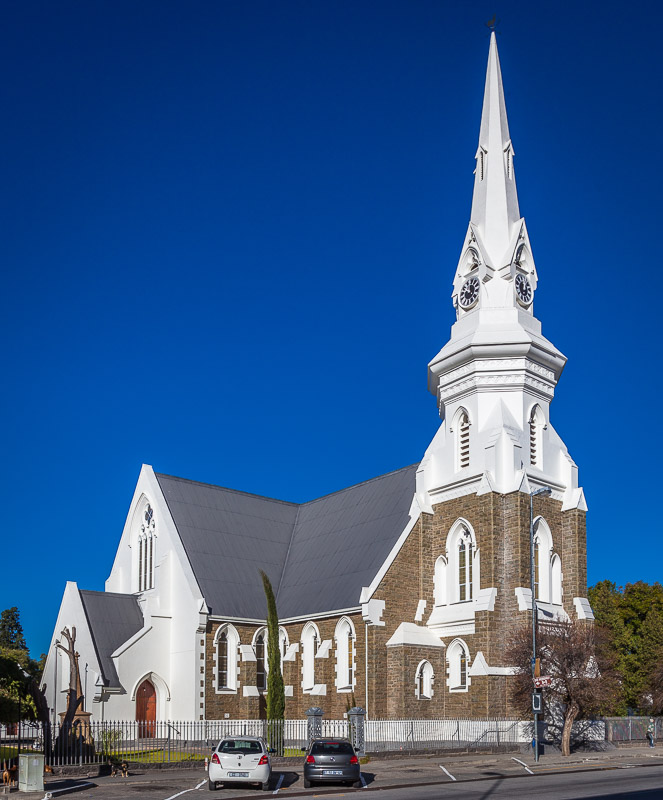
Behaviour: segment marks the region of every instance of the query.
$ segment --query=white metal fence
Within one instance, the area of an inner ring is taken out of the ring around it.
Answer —
[[[48,731],[35,721],[0,727],[0,767],[14,763],[19,752],[44,752],[48,764],[59,765],[129,762],[136,763],[202,761],[224,736],[250,735],[263,737],[280,757],[301,757],[302,748],[308,744],[307,720],[266,721],[265,720],[216,720],[180,722],[167,721],[150,723],[130,721],[92,722],[85,728],[64,729],[58,725]],[[477,749],[530,742],[532,734],[532,722],[513,719],[480,719],[422,720],[366,720],[364,734],[366,753],[433,750],[470,747]],[[592,721],[578,721],[574,726],[574,741],[646,742],[648,717],[626,717]],[[332,720],[322,718],[322,736],[352,737],[349,719]],[[663,739],[663,717],[654,720],[655,739]]]
[[[491,747],[495,745],[514,744],[527,740],[524,730],[526,723],[513,719],[494,719],[490,720],[462,719],[460,720],[371,720],[366,722],[365,738],[367,752],[439,749],[471,746],[478,747]]]

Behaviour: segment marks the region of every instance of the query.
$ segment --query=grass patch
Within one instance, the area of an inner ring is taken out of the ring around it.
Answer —
[[[131,751],[116,751],[108,756],[109,760],[117,762],[125,760],[129,762],[138,763],[163,763],[189,761],[204,761],[206,755],[202,753],[195,753],[183,751],[171,750],[169,754],[167,750],[160,749],[151,751],[147,750]]]
[[[8,759],[15,758],[18,754],[18,748],[14,746],[0,746],[0,759]]]

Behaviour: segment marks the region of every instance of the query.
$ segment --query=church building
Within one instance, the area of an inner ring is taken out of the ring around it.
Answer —
[[[537,273],[525,220],[521,217],[495,33],[491,34],[470,219],[453,280],[452,302],[457,316],[449,340],[428,365],[428,388],[436,400],[442,423],[420,462],[300,505],[158,473],[143,465],[104,592],[66,585],[42,680],[55,718],[65,709],[69,672],[57,643],[64,628],[74,628],[87,710],[98,720],[153,720],[250,719],[264,716],[267,677],[266,604],[259,569],[269,574],[277,599],[287,718],[302,718],[307,708],[321,705],[327,718],[339,718],[354,704],[366,708],[369,718],[481,718],[512,715],[508,687],[513,668],[505,653],[508,634],[531,615],[530,562],[530,503],[534,513],[536,602],[540,619],[593,619],[586,593],[585,500],[574,461],[550,421],[550,403],[567,358],[543,335],[534,311]]]

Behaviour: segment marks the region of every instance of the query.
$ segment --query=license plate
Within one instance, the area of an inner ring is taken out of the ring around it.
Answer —
[[[343,775],[343,771],[341,770],[340,770],[327,769],[323,770],[323,775]]]
[[[248,777],[250,773],[246,772],[229,772],[227,777],[235,777],[239,778]]]

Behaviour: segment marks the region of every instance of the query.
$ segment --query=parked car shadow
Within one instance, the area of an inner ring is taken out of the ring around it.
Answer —
[[[272,769],[272,771],[270,782],[270,788],[275,789],[281,776],[284,776],[281,784],[281,788],[288,788],[299,781],[300,785],[302,785],[301,776],[296,772],[289,771],[284,769]]]

